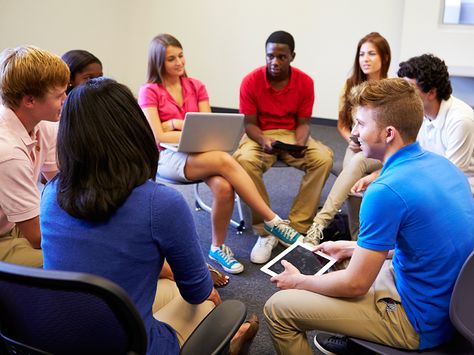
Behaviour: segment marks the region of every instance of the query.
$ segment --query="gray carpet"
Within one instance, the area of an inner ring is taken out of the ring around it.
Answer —
[[[251,250],[257,239],[256,235],[251,232],[250,210],[243,204],[245,221],[248,227],[243,234],[237,235],[234,228],[229,228],[226,244],[230,246],[236,257],[245,267],[244,272],[238,275],[230,275],[230,281],[228,285],[218,289],[222,299],[239,299],[247,305],[249,314],[253,312],[257,313],[260,321],[260,329],[250,348],[250,353],[262,355],[267,354],[275,354],[262,311],[264,304],[269,297],[278,290],[270,281],[270,277],[259,270],[261,265],[252,264],[249,259]],[[302,172],[292,168],[287,167],[283,168],[272,168],[263,176],[270,196],[273,210],[283,218],[287,217],[292,200],[298,189]],[[211,227],[209,214],[204,211],[194,211],[193,185],[172,185],[184,195],[192,210],[197,230],[201,240],[201,246],[207,261],[207,254],[211,241]],[[335,162],[340,165],[344,155],[346,143],[339,135],[335,127],[325,125],[311,124],[312,136],[321,141],[333,149]],[[321,204],[323,203],[335,179],[334,175],[331,174],[323,190]],[[206,203],[210,203],[211,195],[207,186],[201,184],[201,196]],[[284,248],[279,245],[274,250],[272,256],[278,255]],[[309,333],[311,345],[314,331]],[[220,270],[216,263],[209,261]],[[235,211],[233,216],[237,218]],[[314,353],[318,353],[314,347]]]

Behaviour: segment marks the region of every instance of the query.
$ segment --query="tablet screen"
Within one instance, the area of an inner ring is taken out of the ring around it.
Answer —
[[[335,262],[336,260],[320,252],[315,253],[308,247],[300,243],[295,243],[272,260],[261,269],[272,276],[280,273],[285,270],[280,260],[286,260],[295,266],[302,274],[309,275],[320,274],[326,272]]]

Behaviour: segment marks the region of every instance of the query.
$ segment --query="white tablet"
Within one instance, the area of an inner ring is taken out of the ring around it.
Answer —
[[[309,275],[320,275],[327,271],[337,260],[321,252],[313,252],[311,247],[299,241],[297,241],[262,267],[261,270],[271,276],[275,276],[285,270],[280,260],[286,260],[295,266],[302,274]]]

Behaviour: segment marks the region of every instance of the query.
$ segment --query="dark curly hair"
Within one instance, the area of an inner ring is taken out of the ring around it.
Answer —
[[[418,85],[423,92],[427,93],[431,89],[436,88],[437,92],[437,99],[440,101],[449,99],[452,93],[452,88],[447,67],[444,61],[437,57],[431,54],[424,54],[420,56],[413,57],[406,61],[399,64],[400,67],[397,73],[398,77],[405,77],[416,80]]]

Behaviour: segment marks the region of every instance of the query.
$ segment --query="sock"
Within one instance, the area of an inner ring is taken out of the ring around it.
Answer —
[[[217,246],[211,245],[211,251],[214,252],[217,250],[220,250],[220,246]]]
[[[271,220],[269,221],[265,221],[263,222],[271,228],[273,228],[276,224],[282,220],[278,215],[274,215],[276,216]]]

